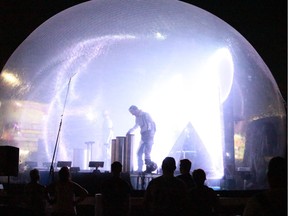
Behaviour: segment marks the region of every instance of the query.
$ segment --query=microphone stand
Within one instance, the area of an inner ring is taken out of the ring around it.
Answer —
[[[60,132],[62,127],[62,123],[65,109],[67,100],[70,87],[71,80],[72,78],[75,74],[74,75],[70,77],[68,84],[68,86],[65,99],[63,109],[59,126],[56,140],[54,148],[53,155],[50,167],[49,175],[49,179],[50,179],[52,178],[52,182],[54,182],[54,166],[53,166],[56,153],[56,152],[58,145]]]

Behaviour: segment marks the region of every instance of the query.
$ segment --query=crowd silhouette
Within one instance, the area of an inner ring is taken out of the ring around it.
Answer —
[[[188,192],[188,196],[189,210],[188,208],[189,215],[206,216],[210,216],[215,215],[217,214],[218,206],[219,204],[217,195],[215,191],[211,188],[205,185],[206,178],[206,174],[204,170],[200,169],[197,169],[193,171],[192,175],[195,182],[196,186],[189,191]]]
[[[184,181],[188,188],[189,189],[195,188],[195,182],[190,172],[192,166],[192,162],[188,159],[181,159],[180,162],[180,167],[179,169],[181,174],[176,177],[180,178],[183,182]]]
[[[53,210],[52,215],[55,216],[73,216],[77,215],[77,211],[76,206],[85,199],[88,195],[88,194],[87,190],[75,182],[71,180],[70,176],[70,172],[68,167],[62,167],[59,172],[58,174],[59,178],[59,180],[47,186],[47,191],[49,195],[49,202],[54,205],[53,206]]]
[[[170,216],[183,215],[185,211],[186,196],[187,186],[183,181],[173,175],[176,168],[176,163],[174,157],[166,157],[163,161],[161,166],[163,173],[161,176],[151,180],[149,183],[144,196],[144,201],[146,210],[148,215],[155,216]]]
[[[111,167],[112,177],[109,179],[105,180],[102,184],[102,188],[101,192],[102,194],[102,198],[103,216],[125,216],[129,215],[130,207],[130,195],[132,191],[132,188],[130,184],[123,179],[121,178],[120,174],[122,171],[122,165],[120,162],[116,161],[112,163]]]
[[[287,162],[284,158],[280,157],[274,157],[269,161],[267,173],[267,179],[269,187],[266,191],[259,193],[254,196],[250,198],[244,210],[243,216],[255,216],[253,215],[262,216],[282,216],[287,215]]]
[[[27,215],[36,216],[45,216],[47,212],[45,212],[48,199],[48,194],[45,186],[44,186],[39,183],[40,177],[39,170],[37,169],[32,169],[30,172],[30,181],[26,186],[25,184],[24,193],[24,203]]]
[[[176,160],[172,157],[167,157],[162,160],[161,172],[156,175],[149,182],[147,187],[143,192],[142,200],[143,212],[137,212],[137,215],[150,216],[174,216],[178,215],[189,216],[227,216],[219,211],[220,207],[220,199],[216,192],[205,184],[206,180],[206,172],[202,169],[194,169],[191,173],[192,162],[188,159],[181,159],[179,162],[180,175],[175,175],[176,165]],[[20,215],[35,216],[69,216],[84,215],[89,216],[86,214],[77,214],[77,206],[89,196],[88,192],[83,186],[71,180],[70,169],[67,167],[63,167],[58,171],[58,180],[46,186],[39,184],[40,177],[39,170],[33,168],[30,172],[30,182],[25,185],[23,203],[24,209]],[[269,189],[250,197],[240,215],[247,216],[258,216],[287,215],[287,162],[285,158],[279,157],[273,157],[269,162],[267,169],[267,181],[269,185]],[[100,205],[96,207],[102,210],[96,212],[92,215],[103,216],[131,216],[136,215],[131,209],[131,200],[133,197],[133,186],[123,178],[121,177],[122,169],[122,164],[118,161],[114,161],[111,165],[111,171],[110,176],[101,182],[101,194]]]

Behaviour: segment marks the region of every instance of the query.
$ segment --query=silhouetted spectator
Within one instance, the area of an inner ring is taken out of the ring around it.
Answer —
[[[101,193],[102,193],[103,215],[106,216],[126,216],[129,214],[130,206],[130,194],[132,190],[132,188],[129,183],[122,179],[120,175],[122,171],[122,165],[120,162],[116,161],[117,162],[113,162],[111,166],[112,178],[105,180],[102,184],[102,189]]]
[[[54,206],[53,212],[53,216],[73,216],[77,215],[76,207],[78,203],[82,202],[86,197],[87,197],[88,193],[83,187],[76,183],[71,180],[70,176],[70,172],[68,167],[62,167],[58,173],[59,179],[60,180],[54,183],[53,183],[47,187],[49,193],[54,199],[53,208]]]
[[[206,216],[215,215],[218,208],[218,198],[216,192],[211,188],[205,185],[206,175],[205,171],[201,169],[197,169],[193,171],[192,175],[196,185],[196,188],[193,189],[189,191],[188,196],[189,204],[188,209],[189,207],[189,215],[202,216]]]
[[[180,172],[181,174],[176,177],[179,178],[183,181],[184,181],[187,186],[188,190],[189,189],[195,188],[195,183],[191,174],[190,175],[190,171],[192,164],[192,162],[188,159],[184,159],[180,160]]]
[[[280,157],[273,157],[269,162],[268,167],[267,178],[269,186],[269,189],[261,193],[257,194],[249,199],[244,210],[243,216],[285,216],[287,215],[287,162],[284,158]]]
[[[156,216],[174,216],[183,215],[184,213],[185,206],[187,194],[187,188],[184,182],[178,178],[174,176],[174,172],[176,168],[175,158],[171,157],[166,157],[162,163],[162,167],[163,175],[151,180],[148,185],[145,194],[144,199],[144,203],[149,215]]]
[[[30,172],[30,182],[26,185],[25,186],[24,192],[25,194],[25,198],[24,203],[25,201],[25,206],[29,212],[29,215],[34,216],[44,216],[45,214],[46,204],[48,199],[48,195],[45,186],[39,184],[40,177],[39,170],[37,169],[32,169]]]

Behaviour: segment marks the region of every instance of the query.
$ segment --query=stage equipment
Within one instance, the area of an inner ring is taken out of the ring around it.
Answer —
[[[69,78],[69,82],[68,82],[66,94],[64,103],[63,105],[63,109],[60,121],[56,138],[56,141],[54,147],[52,159],[50,167],[50,171],[49,176],[50,177],[52,182],[54,181],[54,168],[53,166],[56,155],[57,150],[59,141],[59,138],[62,126],[63,118],[67,101],[69,93],[70,88],[71,80],[76,73]],[[71,167],[71,163],[70,166],[68,167]],[[58,163],[57,166],[58,168]]]
[[[0,176],[18,176],[19,164],[19,148],[11,146],[0,146]]]
[[[93,160],[92,159],[92,151],[93,153],[92,149],[92,145],[96,143],[93,141],[87,141],[84,143],[88,146],[86,146],[87,150],[87,161]]]
[[[90,169],[91,168],[95,167],[96,169],[93,171],[99,171],[98,168],[100,167],[104,167],[104,162],[102,161],[90,161],[89,164]]]
[[[116,139],[112,139],[111,142],[111,163],[115,161],[117,161],[118,158],[116,158],[117,154],[116,153]]]
[[[80,171],[80,167],[71,167],[70,169],[70,173],[76,173]]]
[[[122,162],[121,163],[123,167],[122,170],[124,172],[129,172],[133,171],[133,149],[134,135],[128,135],[125,137],[123,136],[119,136],[112,140],[111,155],[111,163],[112,163],[116,161]]]
[[[124,160],[122,166],[123,164],[123,172],[132,172],[133,170],[133,150],[134,136],[133,134],[129,134],[126,136],[126,140],[124,148]]]
[[[117,136],[115,141],[112,141],[111,156],[111,163],[116,162],[114,161],[118,161],[122,163],[123,166],[123,162],[124,146],[126,141],[126,137],[122,136]]]
[[[64,167],[69,167],[70,168],[72,164],[72,161],[58,161],[57,163],[57,167],[61,167],[59,168]]]
[[[26,161],[25,163],[25,167],[26,165],[28,169],[30,169],[34,168],[38,166],[38,163],[35,161]]]
[[[73,166],[78,167],[80,167],[80,169],[84,169],[83,170],[88,168],[88,163],[89,161],[87,157],[87,149],[83,148],[74,148],[73,151]]]
[[[43,168],[48,169],[50,168],[51,164],[51,162],[43,162],[42,164]],[[58,165],[55,163],[54,162],[53,167],[56,167]]]
[[[243,188],[241,189],[245,190],[247,189],[247,185],[248,183],[251,179],[252,178],[251,169],[250,167],[239,167],[238,166],[237,171],[241,178],[243,182]]]

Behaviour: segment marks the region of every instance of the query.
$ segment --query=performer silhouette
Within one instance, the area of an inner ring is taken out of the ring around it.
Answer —
[[[140,145],[138,151],[137,150],[138,166],[138,172],[142,172],[143,164],[143,153],[146,167],[145,173],[150,173],[156,170],[158,168],[157,167],[156,163],[152,162],[151,159],[151,153],[152,147],[154,143],[154,136],[156,131],[156,127],[155,123],[151,117],[147,112],[144,112],[134,105],[131,105],[129,109],[130,113],[135,116],[135,125],[126,133],[129,134],[133,133],[136,129],[140,127],[141,139]]]

